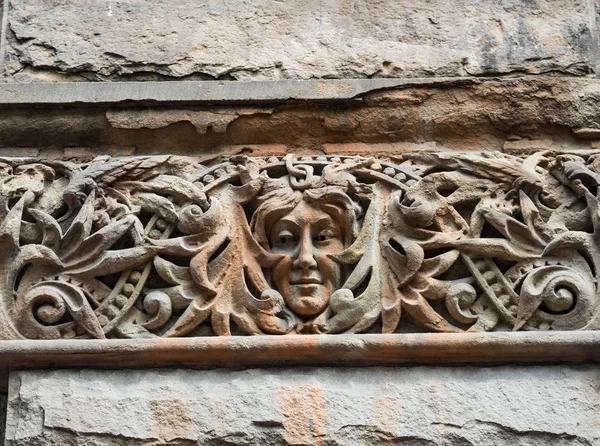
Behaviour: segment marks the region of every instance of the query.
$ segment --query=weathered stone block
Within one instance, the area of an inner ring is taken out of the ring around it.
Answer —
[[[428,445],[589,445],[600,444],[598,383],[600,371],[592,367],[507,367],[489,368],[371,368],[364,369],[320,368],[193,371],[189,370],[147,371],[33,371],[12,373],[8,407],[7,440],[8,445],[254,445]]]
[[[9,55],[8,74],[20,79],[56,80],[56,73],[76,74],[92,80],[123,76],[149,79],[157,75],[179,78],[186,77],[205,79],[282,79],[444,76],[484,75],[503,73],[558,73],[580,75],[592,73],[596,62],[594,39],[594,9],[592,0],[550,0],[542,2],[461,0],[452,2],[431,2],[424,0],[322,1],[286,2],[282,1],[250,0],[224,3],[218,0],[204,2],[157,0],[150,4],[144,0],[98,1],[94,0],[64,1],[12,0],[9,15]]]

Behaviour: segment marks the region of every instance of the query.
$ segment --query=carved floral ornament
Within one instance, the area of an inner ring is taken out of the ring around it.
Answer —
[[[411,153],[398,158],[395,163],[357,157],[250,158],[239,156],[213,166],[199,165],[195,159],[180,157],[99,158],[87,164],[29,159],[0,159],[0,288],[0,334],[3,339],[125,338],[268,334],[436,332],[599,329],[600,295],[597,282],[600,265],[600,216],[599,211],[600,155],[540,153],[524,158],[495,153]]]

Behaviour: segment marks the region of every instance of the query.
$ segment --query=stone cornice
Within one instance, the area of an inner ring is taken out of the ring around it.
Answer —
[[[164,106],[248,103],[277,103],[295,101],[345,101],[363,98],[373,94],[411,88],[431,88],[446,89],[454,87],[489,84],[512,86],[514,91],[508,91],[503,94],[518,97],[536,86],[562,86],[569,90],[582,89],[578,92],[585,101],[585,94],[592,94],[600,87],[600,80],[591,78],[539,76],[524,76],[515,77],[457,77],[346,79],[252,81],[243,82],[227,81],[186,81],[106,82],[102,83],[80,82],[20,83],[0,83],[0,107],[23,106],[61,106],[65,107],[80,106],[86,107],[111,105],[128,106],[135,105]],[[392,96],[388,101],[395,101]]]
[[[16,83],[0,83],[0,106],[30,105],[53,106],[137,104],[157,105],[164,104],[190,104],[256,102],[316,101],[349,100],[379,90],[424,86],[440,86],[463,85],[485,82],[485,79],[471,78],[370,79],[253,81],[244,82],[222,81],[190,81],[162,82],[158,81],[90,83],[83,82],[35,83],[20,84]]]

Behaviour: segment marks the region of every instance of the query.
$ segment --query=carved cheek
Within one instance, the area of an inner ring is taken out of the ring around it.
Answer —
[[[337,239],[333,241],[326,247],[317,252],[317,258],[318,268],[325,278],[332,292],[337,289],[342,285],[342,267],[327,255],[342,252],[344,248],[342,241]]]
[[[333,260],[328,257],[329,252],[321,252],[317,257],[318,268],[324,277],[325,281],[325,285],[329,286],[330,290],[334,290],[340,287],[342,278],[341,275],[341,269],[340,265]]]
[[[289,285],[293,259],[291,255],[285,253],[284,257],[277,263],[273,269],[273,280],[276,287],[281,288],[286,286],[284,285]],[[284,291],[283,289],[280,289],[280,293]]]

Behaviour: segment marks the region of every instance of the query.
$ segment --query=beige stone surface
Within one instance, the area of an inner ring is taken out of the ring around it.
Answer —
[[[432,2],[424,0],[387,0],[283,1],[249,0],[225,2],[220,0],[198,1],[92,0],[68,1],[10,0],[7,74],[10,81],[125,78],[151,79],[157,77],[235,80],[447,76],[535,73],[586,75],[595,72],[596,56],[593,0],[552,0],[523,2],[518,0]]]
[[[515,445],[526,446],[587,446],[600,444],[598,380],[600,373],[595,366],[503,367],[375,368],[297,368],[238,370],[159,370],[101,371],[79,370],[14,372],[11,376],[6,437],[10,446],[81,445],[308,445],[332,446],[351,445],[469,446]]]

